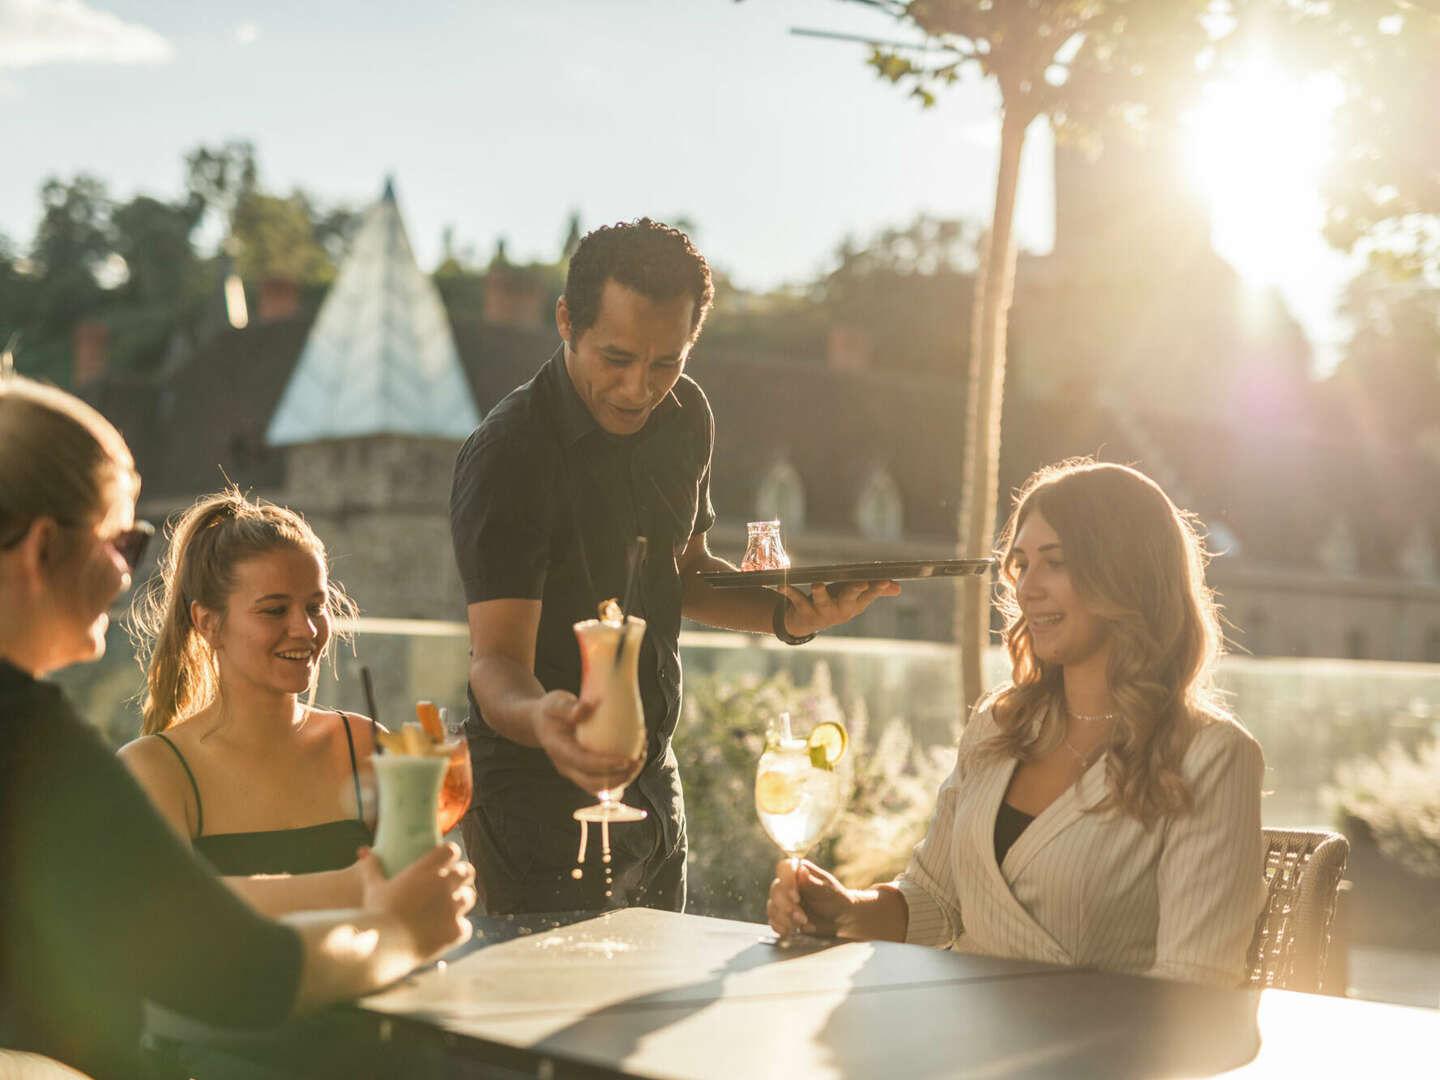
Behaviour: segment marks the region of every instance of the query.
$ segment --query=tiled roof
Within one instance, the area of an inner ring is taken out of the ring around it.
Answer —
[[[964,399],[959,381],[925,377],[894,378],[879,372],[840,373],[813,366],[753,363],[731,356],[706,354],[703,339],[687,368],[708,394],[718,422],[712,493],[720,515],[744,521],[752,512],[756,485],[770,465],[784,455],[795,465],[805,483],[810,527],[841,532],[854,531],[855,502],[870,468],[881,463],[895,476],[904,498],[906,535],[953,537]],[[199,350],[144,407],[138,395],[117,420],[136,449],[148,495],[184,497],[215,488],[226,475],[241,485],[273,490],[283,483],[283,455],[264,444],[264,432],[308,332],[309,317],[298,317],[221,334]],[[532,375],[558,345],[553,331],[497,327],[466,321],[452,327],[477,414],[483,416],[500,398]]]
[[[1323,571],[1318,551],[1337,519],[1345,522],[1357,545],[1356,574],[1391,577],[1402,574],[1401,551],[1418,524],[1440,542],[1440,469],[1423,455],[1405,450],[1371,429],[1366,436],[1345,410],[1321,400],[1306,405],[1309,422],[1271,423],[1211,419],[1110,407],[1087,390],[1070,388],[1031,394],[1018,387],[1007,397],[1002,437],[1000,514],[1008,512],[1011,492],[1038,466],[1081,453],[1134,464],[1155,476],[1189,510],[1233,535],[1240,547],[1230,558],[1252,567]],[[809,528],[852,535],[856,503],[871,467],[881,464],[894,476],[902,492],[907,538],[952,538],[959,494],[964,398],[963,380],[871,372],[836,372],[816,363],[753,361],[722,348],[707,351],[702,337],[688,368],[711,400],[717,423],[712,492],[718,513],[731,522],[750,519],[759,481],[777,460],[789,460],[805,484]],[[120,425],[136,452],[148,495],[176,500],[214,489],[224,478],[271,492],[283,486],[283,454],[264,443],[264,433],[306,337],[311,318],[302,316],[218,334],[157,391],[144,384],[108,382],[95,402]],[[452,327],[476,413],[483,416],[505,393],[532,375],[558,345],[553,329],[515,329],[462,320]]]

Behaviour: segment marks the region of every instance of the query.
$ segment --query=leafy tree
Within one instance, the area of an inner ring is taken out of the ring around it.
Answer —
[[[232,236],[235,242],[236,264],[241,277],[249,281],[258,281],[267,277],[278,277],[302,283],[324,282],[334,277],[335,265],[317,236],[308,200],[299,192],[286,197],[267,194],[257,190],[246,193],[237,204],[232,219]]]
[[[831,326],[863,327],[884,350],[888,362],[908,372],[950,372],[964,354],[965,339],[970,329],[969,313],[956,298],[967,296],[973,287],[980,229],[962,221],[938,219],[922,214],[906,227],[885,229],[862,247],[848,238],[838,251],[838,266],[819,285],[816,291]]]
[[[128,203],[115,209],[111,217],[113,249],[125,260],[130,275],[123,289],[125,297],[138,306],[176,309],[181,305],[185,281],[195,272],[197,259],[192,243],[192,234],[204,208],[192,199],[175,205],[144,195],[138,195]]]
[[[1387,235],[1415,266],[1433,266],[1440,232],[1430,214],[1440,207],[1440,148],[1416,130],[1440,84],[1435,64],[1440,19],[1405,0],[1363,0],[1343,5],[1284,0],[858,0],[925,34],[929,46],[918,61],[904,48],[875,44],[868,61],[880,77],[907,90],[923,106],[935,103],[936,94],[971,72],[992,80],[1000,95],[1000,150],[994,207],[974,293],[961,529],[962,552],[987,551],[994,535],[1007,328],[1016,259],[1013,219],[1022,147],[1031,122],[1046,117],[1060,140],[1100,149],[1106,140],[1122,134],[1144,140],[1171,131],[1203,80],[1218,79],[1245,62],[1260,41],[1293,73],[1328,72],[1346,88],[1341,144],[1356,148],[1334,181],[1331,236],[1343,245]],[[972,702],[982,690],[981,656],[988,637],[988,595],[979,589],[965,591],[959,621],[964,697]]]
[[[1347,288],[1342,310],[1355,328],[1331,387],[1332,394],[1348,410],[1361,437],[1372,443],[1390,443],[1395,437],[1410,440],[1440,426],[1440,290],[1428,286],[1421,278],[1378,265],[1357,276]]]
[[[1340,97],[1334,117],[1336,156],[1321,185],[1327,206],[1326,237],[1340,250],[1368,255],[1368,267],[1347,288],[1342,310],[1355,327],[1333,387],[1364,438],[1375,440],[1422,435],[1433,440],[1440,417],[1440,174],[1440,142],[1429,133],[1440,90],[1440,9],[1399,0],[1368,0],[1327,10],[1310,5],[1287,5],[1255,5],[1242,28],[1245,38],[1265,42],[1287,68],[1329,75]]]
[[[1431,289],[1440,289],[1440,142],[1432,134],[1434,110],[1440,98],[1440,7],[1403,0],[1366,0],[1339,5],[1272,2],[1243,7],[1242,39],[1264,40],[1280,62],[1292,70],[1324,73],[1332,78],[1341,98],[1335,114],[1335,145],[1340,149],[1323,185],[1328,206],[1327,237],[1342,250],[1371,250],[1388,273],[1425,277]]]
[[[200,146],[185,156],[186,188],[190,198],[202,204],[205,210],[219,214],[228,223],[238,204],[248,195],[258,190],[259,182],[255,148],[251,142],[233,140],[216,147]]]
[[[254,144],[236,139],[214,147],[200,146],[186,156],[186,185],[190,200],[201,213],[214,213],[224,221],[228,248],[233,252],[241,277],[252,282],[267,277],[279,277],[310,285],[330,282],[359,215],[347,206],[324,207],[311,195],[298,187],[288,196],[280,196],[263,190]]]
[[[67,184],[52,177],[40,189],[43,213],[32,249],[32,258],[38,269],[40,279],[30,320],[40,334],[64,333],[80,319],[102,307],[103,291],[96,277],[96,270],[112,251],[110,232],[110,204],[104,182],[83,173]]]
[[[9,237],[0,232],[0,351],[4,350],[13,335],[21,331],[33,307],[34,275],[22,272],[22,261]]]
[[[194,234],[207,213],[221,218],[241,271],[253,281],[269,275],[290,277],[304,285],[322,286],[332,278],[357,214],[343,205],[324,205],[301,189],[283,197],[262,190],[253,146],[247,142],[229,142],[213,147],[200,146],[185,157],[185,194],[172,201],[142,193],[122,205],[112,202],[103,181],[83,173],[68,181],[51,177],[41,189],[42,218],[26,259],[5,242],[0,244],[0,334],[23,333],[18,358],[23,370],[62,382],[68,375],[73,327],[84,318],[102,316],[110,331],[110,358],[114,368],[140,370],[158,362],[178,332],[193,330],[212,301],[221,271],[220,260],[195,250]],[[102,281],[96,271],[118,265],[117,255],[127,272],[116,281]]]
[[[1061,139],[1083,140],[1098,147],[1103,136],[1123,130],[1138,135],[1165,127],[1193,95],[1200,76],[1197,60],[1212,42],[1204,20],[1214,6],[1205,0],[1031,0],[1009,3],[992,0],[860,0],[925,34],[930,45],[922,61],[913,60],[900,49],[876,44],[868,61],[882,79],[903,87],[923,106],[934,105],[937,93],[972,71],[993,80],[1001,96],[1000,151],[995,200],[974,289],[960,547],[965,554],[990,550],[994,538],[1007,327],[1016,259],[1013,222],[1021,156],[1026,133],[1036,118],[1047,117]],[[963,696],[973,702],[983,690],[982,656],[989,634],[988,591],[967,589],[958,610]]]

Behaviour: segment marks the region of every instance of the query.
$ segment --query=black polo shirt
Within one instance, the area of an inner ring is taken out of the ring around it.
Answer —
[[[684,374],[636,435],[612,436],[596,423],[570,381],[561,347],[530,381],[508,394],[469,437],[458,455],[451,496],[452,535],[467,604],[502,598],[539,599],[542,603],[534,673],[544,688],[580,692],[581,664],[573,623],[596,616],[599,602],[624,593],[627,547],[637,535],[648,537],[648,553],[632,602],[632,612],[648,622],[639,667],[639,685],[648,734],[647,764],[625,798],[653,812],[665,853],[675,850],[683,834],[683,805],[671,741],[679,716],[681,697],[679,646],[682,594],[677,560],[692,538],[709,530],[716,519],[708,490],[714,426],[709,404],[697,384]],[[571,811],[595,800],[557,772],[542,750],[520,746],[498,734],[485,721],[471,692],[471,745],[477,804],[536,823],[560,824],[572,834]]]

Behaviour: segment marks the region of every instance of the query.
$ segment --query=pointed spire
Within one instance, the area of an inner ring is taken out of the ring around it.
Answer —
[[[463,439],[480,423],[442,299],[432,280],[416,264],[394,195],[393,181],[388,178],[381,199],[366,211],[352,245],[319,312],[268,428],[267,441],[273,445],[289,445],[326,439],[395,434]]]
[[[562,261],[568,261],[580,245],[582,235],[579,211],[571,211],[569,219],[567,234],[563,243],[562,254]]]
[[[397,203],[394,187],[394,178],[393,174],[387,174],[383,191],[380,201],[392,204]]]

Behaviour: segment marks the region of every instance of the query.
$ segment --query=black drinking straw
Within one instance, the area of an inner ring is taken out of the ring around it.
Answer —
[[[378,712],[371,673],[368,666],[361,666],[360,673],[368,709],[373,723],[378,725]],[[383,753],[383,748],[377,740],[375,747],[375,753]]]
[[[624,650],[624,633],[630,617],[630,610],[639,569],[645,559],[648,542],[646,537],[638,536],[630,547],[627,570],[627,575],[621,608],[622,616],[622,634],[616,650],[614,663],[615,669],[619,668]]]

